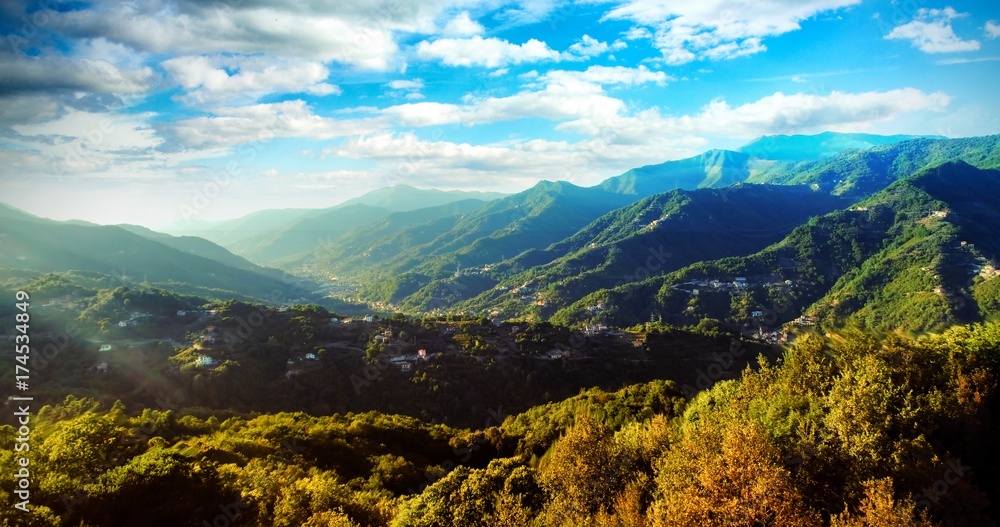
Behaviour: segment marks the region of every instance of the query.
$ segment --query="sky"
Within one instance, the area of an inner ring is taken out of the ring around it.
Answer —
[[[377,188],[402,184],[423,188],[517,192],[547,178],[588,186],[633,167],[693,156],[712,148],[736,148],[762,135],[819,133],[823,131],[922,134],[962,137],[1000,133],[1000,2],[945,0],[484,0],[163,0],[137,1],[4,0],[0,10],[0,201],[44,217],[160,227],[181,219],[210,220],[236,217],[265,208],[324,208]]]

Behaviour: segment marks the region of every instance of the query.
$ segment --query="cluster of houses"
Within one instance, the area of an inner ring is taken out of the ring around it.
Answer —
[[[569,358],[571,354],[570,350],[566,350],[557,348],[554,348],[538,357],[539,359],[544,360],[556,360],[565,358]]]
[[[800,326],[815,326],[817,322],[816,317],[802,315],[793,321],[794,324]]]
[[[370,323],[374,322],[375,318],[372,314],[367,314],[362,317],[358,317],[354,318],[351,317],[339,318],[334,317],[329,320],[329,324],[334,326],[351,324]]]
[[[54,307],[70,309],[77,307],[78,300],[72,295],[68,294],[61,297],[51,299],[48,303],[43,304],[38,307]]]
[[[713,279],[691,280],[670,286],[671,289],[684,292],[692,296],[698,296],[702,291],[725,292],[737,292],[759,287],[777,288],[790,287],[794,286],[794,281],[789,279],[783,279],[777,276],[757,281],[748,280],[746,277],[738,276],[731,281]]]
[[[414,365],[415,364],[420,361],[425,361],[438,354],[429,354],[425,349],[421,349],[415,354],[402,355],[390,358],[389,361],[390,365],[397,366],[402,372],[411,371]]]
[[[310,352],[287,359],[286,363],[288,369],[286,372],[286,378],[290,378],[294,376],[299,375],[304,371],[302,368],[294,367],[298,364],[317,361],[320,359],[315,353]]]
[[[589,313],[595,314],[600,312],[606,309],[606,304],[603,302],[598,302],[597,304],[585,307]]]
[[[121,328],[125,328],[135,326],[147,321],[154,316],[149,313],[133,313],[131,317],[127,319],[119,321],[117,325]]]

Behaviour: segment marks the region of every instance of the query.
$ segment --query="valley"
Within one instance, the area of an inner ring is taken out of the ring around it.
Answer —
[[[980,445],[997,430],[992,416],[1000,293],[996,232],[1000,232],[1000,136],[963,139],[823,135],[764,138],[737,152],[720,151],[629,171],[592,187],[544,181],[520,193],[500,196],[391,187],[330,208],[263,211],[227,222],[177,224],[165,234],[135,225],[112,226],[47,220],[5,205],[0,252],[0,285],[8,294],[31,292],[35,403],[39,410],[42,489],[37,495],[50,524],[130,522],[143,515],[123,495],[164,491],[192,507],[161,506],[163,524],[189,524],[222,511],[247,524],[470,525],[472,511],[486,524],[524,525],[532,517],[562,525],[574,517],[685,517],[681,506],[720,463],[746,459],[754,468],[725,478],[781,492],[789,508],[765,500],[743,514],[788,515],[809,526],[864,514],[842,503],[862,503],[915,525],[931,516],[945,526],[977,521],[989,513],[985,505],[949,510],[947,503],[998,496],[992,455]],[[954,493],[923,506],[921,485],[955,458],[977,469]],[[886,477],[911,497],[885,504]],[[268,473],[296,490],[279,490],[262,482]],[[571,481],[607,484],[582,495]],[[707,500],[702,510],[725,515],[726,505]],[[902,467],[889,461],[903,454],[920,458]],[[840,407],[867,408],[847,419]],[[10,422],[0,437],[12,441]]]

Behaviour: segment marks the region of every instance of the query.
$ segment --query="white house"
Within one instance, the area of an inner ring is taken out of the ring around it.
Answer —
[[[99,351],[102,352],[107,352],[111,350],[113,345],[109,344],[104,344],[100,346]]]
[[[201,367],[207,367],[215,365],[215,361],[212,357],[205,355],[199,355],[197,361],[197,365]]]

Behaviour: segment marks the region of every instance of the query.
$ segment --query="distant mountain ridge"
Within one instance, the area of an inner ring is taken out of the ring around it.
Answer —
[[[636,168],[604,181],[599,187],[610,192],[644,197],[677,189],[684,190],[691,190],[699,188],[720,188],[745,181],[750,173],[750,166],[753,159],[750,155],[726,150],[711,150],[695,157]]]
[[[471,199],[486,202],[501,198],[508,194],[493,192],[471,191],[446,191],[434,189],[420,189],[407,185],[395,185],[374,190],[358,197],[350,199],[336,206],[345,207],[360,204],[381,208],[393,212],[404,212],[447,204],[458,201]]]
[[[870,134],[825,132],[814,135],[787,135],[763,136],[739,148],[739,152],[761,159],[780,161],[814,161],[834,156],[846,150],[858,149],[863,150],[870,149],[874,147],[893,144],[915,139],[947,139],[942,136],[893,135],[887,136]]]
[[[236,219],[219,221],[187,221],[176,222],[163,228],[166,232],[177,235],[191,235],[206,238],[254,262],[271,265],[280,261],[290,261],[318,246],[329,244],[353,229],[398,212],[407,212],[440,206],[459,201],[474,200],[484,203],[506,195],[489,192],[446,191],[431,189],[419,189],[405,184],[378,189],[331,207],[320,209],[285,209],[263,210]]]
[[[306,295],[309,291],[300,289],[301,280],[282,280],[277,277],[283,273],[252,266],[234,267],[220,261],[167,245],[117,226],[91,226],[60,222],[7,219],[1,223],[0,267],[42,273],[72,271],[92,271],[128,280],[170,287],[179,291],[199,294],[215,298],[229,297],[265,299],[277,296],[289,300]],[[208,242],[203,240],[193,245],[203,250]]]
[[[693,298],[682,292],[684,281],[745,276],[774,285],[788,281],[797,285],[786,291],[777,285],[766,293],[785,295],[781,318],[808,312],[826,323],[858,322],[874,328],[922,331],[940,324],[1000,315],[1000,280],[968,283],[968,276],[939,272],[933,289],[924,269],[986,268],[983,261],[999,254],[1000,207],[995,169],[1000,168],[1000,135],[957,139],[884,137],[861,134],[762,137],[737,151],[711,150],[695,157],[636,168],[587,188],[563,181],[542,181],[524,191],[494,199],[492,194],[432,191],[403,186],[381,189],[329,209],[267,210],[226,222],[187,222],[197,228],[217,228],[235,254],[200,238],[176,237],[125,224],[112,238],[134,234],[125,245],[103,241],[86,246],[64,233],[70,224],[39,218],[10,207],[0,207],[0,218],[62,229],[30,240],[15,238],[39,260],[70,261],[78,267],[39,267],[38,271],[78,269],[108,273],[108,246],[167,277],[167,262],[176,274],[207,289],[262,291],[251,276],[274,280],[282,274],[251,262],[262,262],[316,281],[319,289],[385,309],[439,313],[449,311],[572,323],[597,320],[629,325],[652,316],[674,317],[685,324],[712,317],[738,324],[758,308],[780,301],[766,296],[735,299],[716,291]],[[251,274],[217,281],[218,272],[192,273],[207,262]],[[160,260],[139,259],[135,247],[160,256]],[[0,263],[17,270],[32,267],[8,258]],[[68,247],[41,247],[53,235]],[[799,148],[798,160],[788,158],[785,151]],[[970,249],[955,252],[961,241],[969,241]],[[593,310],[598,303],[616,308]]]

